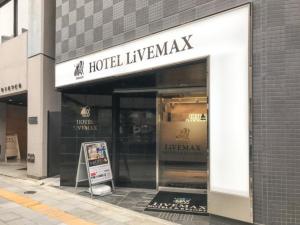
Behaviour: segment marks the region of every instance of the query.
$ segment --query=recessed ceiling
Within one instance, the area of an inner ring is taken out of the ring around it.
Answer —
[[[13,105],[26,106],[27,106],[27,93],[23,93],[23,94],[16,95],[4,97],[5,98],[0,98],[0,102],[2,102]]]

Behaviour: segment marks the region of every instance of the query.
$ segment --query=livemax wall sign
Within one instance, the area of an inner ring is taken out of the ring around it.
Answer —
[[[56,65],[56,78],[55,83],[56,87],[61,87],[109,77],[118,76],[151,70],[174,64],[177,64],[208,57],[218,63],[224,63],[223,58],[242,59],[247,50],[245,47],[242,34],[248,33],[248,26],[245,26],[246,19],[242,9],[237,9],[222,13],[193,22],[155,34],[142,38],[79,58],[65,62],[60,63]]]

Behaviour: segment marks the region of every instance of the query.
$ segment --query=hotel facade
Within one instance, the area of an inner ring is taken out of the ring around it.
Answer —
[[[300,48],[299,35],[299,1],[176,1],[163,0],[141,1],[130,0],[98,1],[68,1],[56,0],[56,71],[55,86],[62,94],[61,171],[61,185],[74,185],[80,144],[86,141],[105,140],[108,144],[115,184],[121,187],[151,188],[163,191],[177,191],[207,194],[207,205],[211,224],[298,224],[300,219],[299,190],[299,131],[299,68]]]

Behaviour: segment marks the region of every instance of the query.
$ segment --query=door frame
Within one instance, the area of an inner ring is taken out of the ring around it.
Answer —
[[[156,100],[156,190],[159,191],[180,192],[191,193],[206,194],[208,189],[209,181],[209,138],[209,132],[208,134],[209,128],[209,110],[208,87],[199,87],[197,88],[180,88],[164,89],[157,91]],[[180,96],[192,97],[202,95],[200,94],[204,94],[207,98],[207,152],[208,150],[207,159],[207,189],[182,188],[159,186],[159,154],[160,142],[160,138],[161,108],[161,98]]]

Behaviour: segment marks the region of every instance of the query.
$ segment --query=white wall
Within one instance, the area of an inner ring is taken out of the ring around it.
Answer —
[[[18,94],[27,91],[27,33],[23,33],[23,34],[7,41],[4,43],[0,44],[0,98],[6,96]],[[21,84],[22,88],[12,89],[11,87],[17,84]],[[1,88],[9,87],[10,85],[10,90],[2,92]]]

